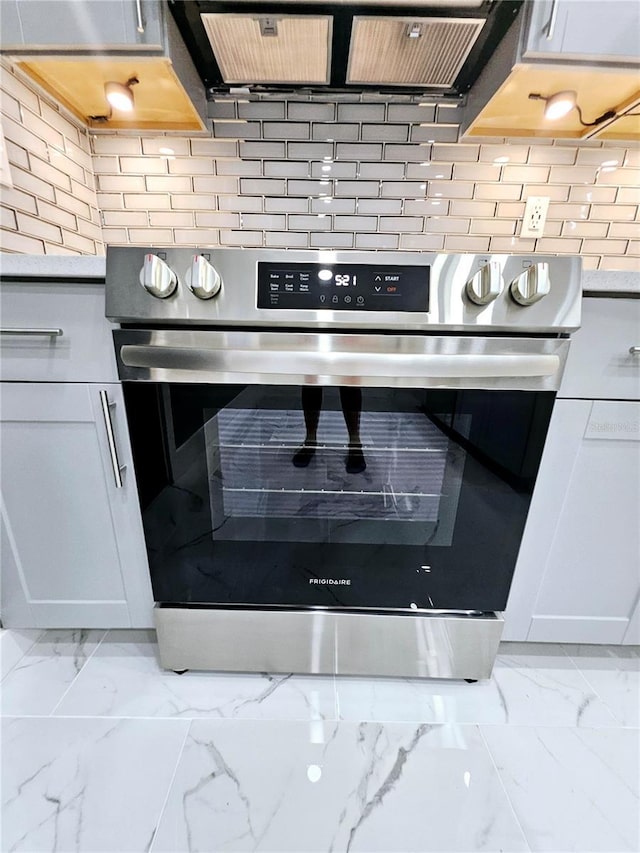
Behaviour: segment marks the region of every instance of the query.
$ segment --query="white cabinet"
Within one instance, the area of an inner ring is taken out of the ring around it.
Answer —
[[[524,59],[544,59],[556,61],[594,61],[624,63],[639,63],[638,42],[640,30],[640,4],[631,0],[604,0],[586,3],[575,0],[535,0],[526,4],[528,18],[522,54]]]

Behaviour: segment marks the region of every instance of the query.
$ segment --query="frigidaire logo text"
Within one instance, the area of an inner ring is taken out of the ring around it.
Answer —
[[[310,584],[323,585],[351,585],[351,579],[343,579],[321,578],[310,578],[309,581]]]

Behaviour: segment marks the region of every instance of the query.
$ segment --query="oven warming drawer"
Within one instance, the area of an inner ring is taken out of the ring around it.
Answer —
[[[393,676],[480,680],[490,677],[503,628],[503,617],[494,613],[479,616],[341,612],[322,610],[285,610],[198,608],[156,606],[155,614],[161,662],[165,669],[180,671],[187,669],[284,673]]]

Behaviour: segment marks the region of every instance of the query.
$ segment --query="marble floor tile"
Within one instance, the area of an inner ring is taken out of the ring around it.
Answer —
[[[72,851],[114,853],[135,853],[147,850],[164,804],[189,725],[188,721],[142,720],[81,720],[50,718],[5,718],[2,722],[3,761],[2,766],[2,851]]]
[[[20,660],[43,632],[39,629],[0,629],[0,678],[3,679]]]
[[[382,852],[401,851],[525,851],[529,849],[477,727],[363,723],[195,720],[192,724],[150,853],[179,853],[186,850],[209,851],[352,851]]]
[[[612,646],[566,645],[565,651],[586,680],[623,726],[640,727],[640,648],[633,646]]]
[[[111,631],[55,711],[56,715],[177,717],[192,718],[202,717],[311,720],[336,717],[335,688],[333,677],[311,677],[285,675],[190,672],[180,675],[162,670],[159,664],[154,632],[141,631]]]
[[[532,851],[592,853],[590,852],[620,853],[640,850],[638,782],[639,758],[639,731],[630,729],[522,728],[510,725],[481,728]]]
[[[71,684],[98,646],[106,632],[97,630],[49,630],[42,633],[3,681],[0,705],[3,715],[17,716],[22,715],[46,715],[52,712]]]
[[[352,720],[446,722],[488,724],[617,726],[616,719],[559,646],[532,644],[505,644],[499,652],[491,679],[471,684],[459,681],[402,679],[340,678],[336,680],[339,718]]]

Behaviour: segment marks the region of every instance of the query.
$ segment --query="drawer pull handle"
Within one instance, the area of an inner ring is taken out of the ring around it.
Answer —
[[[142,34],[145,32],[145,28],[143,20],[141,4],[141,0],[135,0],[137,25],[136,28],[138,33]]]
[[[110,455],[116,488],[123,488],[122,472],[126,469],[126,465],[120,465],[118,457],[110,410],[110,406],[115,406],[115,402],[110,404],[106,391],[102,390],[99,393],[102,409]]]
[[[640,346],[631,346],[629,349],[629,353],[632,355],[640,355]]]
[[[59,337],[63,335],[63,330],[60,328],[0,328],[0,335],[40,336]]]
[[[557,18],[558,6],[557,0],[552,0],[551,10],[549,18],[546,27],[546,41],[552,41],[555,31],[556,22]]]

